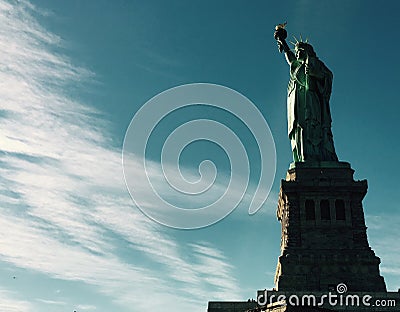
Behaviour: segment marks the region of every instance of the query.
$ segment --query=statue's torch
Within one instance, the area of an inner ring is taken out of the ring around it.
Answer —
[[[281,41],[283,43],[287,37],[287,32],[285,29],[287,22],[284,22],[286,23],[276,25],[275,28],[274,37],[277,41]],[[283,45],[281,44],[279,44],[279,52],[282,52],[283,50]]]

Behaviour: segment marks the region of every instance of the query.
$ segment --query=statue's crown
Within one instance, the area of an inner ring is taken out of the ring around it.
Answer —
[[[294,47],[295,50],[305,50],[309,56],[314,56],[316,55],[314,50],[311,44],[309,43],[307,37],[305,41],[304,42],[300,34],[300,40],[293,36],[296,42],[295,43],[290,41],[290,42]]]
[[[298,40],[294,35],[293,37],[295,41],[295,42],[290,41],[290,42],[294,47],[295,48],[303,48],[307,45],[311,45],[308,43],[308,39],[307,37],[305,41],[303,41],[301,34],[300,36],[300,40]]]

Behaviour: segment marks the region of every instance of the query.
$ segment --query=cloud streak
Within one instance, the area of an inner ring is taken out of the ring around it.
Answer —
[[[107,122],[97,117],[101,113],[71,97],[67,96],[63,90],[70,85],[87,82],[94,78],[94,74],[73,65],[71,60],[56,51],[63,43],[61,39],[45,29],[37,22],[36,17],[42,15],[41,11],[28,2],[0,1],[0,100],[1,104],[0,125],[2,132],[0,136],[0,198],[3,206],[0,212],[0,259],[15,266],[67,281],[76,281],[91,285],[101,294],[108,295],[113,302],[132,311],[132,307],[137,311],[148,307],[149,294],[153,294],[152,303],[180,310],[203,310],[208,299],[238,298],[241,292],[233,275],[234,269],[220,251],[209,243],[202,242],[182,247],[159,226],[149,221],[132,205],[123,182],[120,152],[109,144],[111,140],[104,131],[107,127]],[[8,291],[0,292],[2,305],[0,310],[6,311],[35,311],[35,302],[13,300]],[[148,262],[138,260],[133,256],[128,259],[120,245],[121,240],[127,241],[132,254],[147,258]],[[193,255],[190,260],[182,256],[185,249],[191,251]],[[94,305],[83,305],[82,309],[95,310]]]
[[[0,311],[5,312],[27,312],[31,311],[32,305],[28,302],[23,300],[17,299],[16,298],[16,294],[13,293],[9,291],[0,289]]]

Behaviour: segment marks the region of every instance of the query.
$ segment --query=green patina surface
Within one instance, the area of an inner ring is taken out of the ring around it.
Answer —
[[[285,40],[287,34],[282,32],[282,27],[275,31],[274,36],[278,43],[279,51],[284,51],[286,59],[290,68],[290,77],[288,86],[287,103],[288,134],[291,144],[294,162],[323,161],[338,161],[334,146],[331,128],[330,98],[332,87],[333,74],[317,56],[313,48],[309,43],[300,41],[295,44],[294,52],[290,49]]]

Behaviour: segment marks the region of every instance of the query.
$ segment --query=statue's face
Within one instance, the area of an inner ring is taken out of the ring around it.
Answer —
[[[297,49],[295,50],[296,54],[296,58],[299,60],[303,60],[302,61],[306,60],[307,56],[307,54],[304,49]]]

